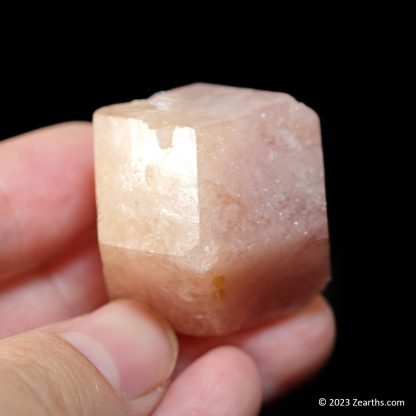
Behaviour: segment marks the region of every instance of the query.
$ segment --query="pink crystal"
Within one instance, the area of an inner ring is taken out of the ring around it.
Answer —
[[[111,297],[132,297],[148,304],[169,319],[179,332],[196,335],[208,335],[229,333],[290,312],[304,304],[322,289],[328,277],[328,241],[323,167],[319,121],[316,113],[287,94],[205,84],[194,84],[165,92],[158,93],[147,99],[101,108],[94,113],[96,180],[99,242],[107,284]]]

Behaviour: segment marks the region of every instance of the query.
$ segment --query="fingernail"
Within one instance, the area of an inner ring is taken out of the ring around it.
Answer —
[[[175,365],[178,352],[176,336],[168,324],[157,318],[145,308],[131,301],[116,301],[108,304],[92,313],[74,321],[72,325],[65,328],[61,334],[63,338],[84,355],[123,396],[130,400],[139,398],[166,382],[171,375]]]

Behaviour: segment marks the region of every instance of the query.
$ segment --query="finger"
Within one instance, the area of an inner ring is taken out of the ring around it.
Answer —
[[[266,401],[277,397],[314,374],[327,360],[332,350],[335,334],[335,324],[333,314],[327,302],[321,297],[317,297],[308,305],[290,317],[230,336],[218,338],[197,338],[180,336],[180,346],[181,354],[176,372],[177,375],[186,368],[192,362],[207,351],[219,345],[234,345],[247,352],[258,366],[262,382],[263,396]]]
[[[0,234],[1,238],[0,257],[0,279],[37,265],[61,252],[68,244],[78,239],[89,229],[93,227],[95,214],[93,179],[92,133],[89,123],[66,123],[34,131],[6,141],[0,144]]]
[[[87,241],[83,241],[62,257],[50,263],[20,279],[9,279],[0,283],[0,339],[51,323],[68,319],[92,311],[107,301],[107,297],[96,240],[90,237]]]
[[[0,406],[2,414],[19,415],[120,415],[147,415],[155,406],[159,400],[165,384],[173,368],[177,352],[177,346],[174,334],[167,324],[152,316],[149,312],[133,302],[122,301],[109,304],[94,312],[74,320],[6,339],[0,342]]]
[[[184,416],[198,415],[203,416],[227,416],[231,415],[248,416],[257,415],[261,404],[261,388],[259,376],[257,369],[251,358],[237,348],[231,347],[221,347],[211,351],[200,358],[189,367],[174,381],[155,411],[154,416],[169,416],[173,414]]]

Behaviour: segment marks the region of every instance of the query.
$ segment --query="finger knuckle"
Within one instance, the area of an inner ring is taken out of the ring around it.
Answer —
[[[52,415],[83,415],[87,409],[91,409],[90,396],[81,386],[86,384],[81,382],[84,372],[80,369],[73,357],[73,352],[56,335],[39,331],[33,331],[24,336],[24,343],[20,335],[18,349],[13,344],[8,348],[2,349],[0,357],[0,379],[7,379],[7,387],[10,402],[8,406],[17,406],[19,411],[25,414],[23,409],[28,409],[27,414]]]

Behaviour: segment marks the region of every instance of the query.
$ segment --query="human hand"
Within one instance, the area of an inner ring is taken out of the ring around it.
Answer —
[[[142,306],[128,300],[108,302],[101,270],[95,232],[95,210],[93,176],[92,131],[89,123],[67,123],[35,131],[0,143],[0,408],[5,415],[182,415],[256,415],[262,402],[279,396],[292,387],[312,375],[325,361],[331,350],[335,332],[333,315],[327,303],[320,296],[292,316],[226,337],[203,338],[175,335],[167,323]]]

